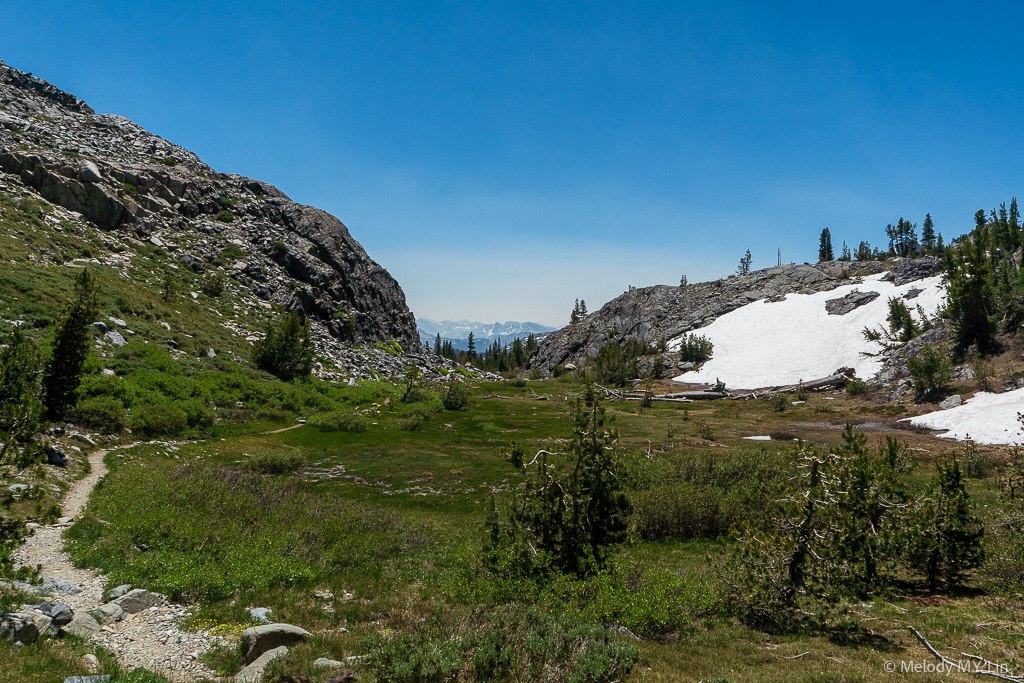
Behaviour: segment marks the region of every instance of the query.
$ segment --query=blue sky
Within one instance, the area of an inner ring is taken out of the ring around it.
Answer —
[[[884,3],[573,2],[327,3],[299,2],[36,2],[4,3],[0,59],[80,96],[100,112],[118,113],[195,152],[214,168],[270,181],[296,200],[326,209],[343,220],[371,255],[399,280],[416,315],[437,319],[528,320],[562,326],[578,296],[593,309],[632,286],[710,279],[731,273],[748,247],[756,268],[774,265],[778,248],[786,262],[815,260],[818,233],[829,225],[837,248],[845,240],[883,246],[885,225],[903,216],[920,223],[928,211],[947,239],[971,228],[974,211],[1008,201],[1022,186],[1024,63],[1016,36],[1024,22],[1024,8],[1016,3]]]

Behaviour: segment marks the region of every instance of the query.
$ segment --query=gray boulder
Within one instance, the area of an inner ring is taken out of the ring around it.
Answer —
[[[36,611],[29,613],[38,630],[40,637],[44,638],[55,637],[58,633],[58,628],[53,624],[53,620],[48,616],[40,612]]]
[[[257,683],[262,680],[265,669],[271,662],[287,655],[288,651],[287,647],[282,645],[267,651],[263,653],[250,663],[235,676],[234,681],[237,683]]]
[[[941,402],[939,406],[941,410],[946,410],[960,406],[963,402],[961,395],[954,395],[947,398]]]
[[[84,612],[77,612],[71,621],[60,629],[61,635],[69,635],[81,638],[87,640],[100,631],[101,625],[92,616]]]
[[[132,588],[130,584],[123,584],[107,591],[106,596],[107,600],[113,600],[121,597],[128,593]]]
[[[829,315],[845,315],[853,310],[870,302],[879,297],[880,293],[872,291],[865,292],[855,291],[842,297],[826,301],[826,310]]]
[[[342,667],[343,663],[339,661],[323,657],[320,657],[313,662],[313,668],[330,669],[337,669]]]
[[[101,334],[105,334],[108,329],[107,324],[101,321],[98,321],[91,324],[90,326],[94,329]]]
[[[126,612],[130,614],[136,613],[162,603],[163,599],[161,595],[142,589],[135,589],[112,601],[112,604],[118,605]]]
[[[94,617],[99,623],[104,624],[119,621],[124,617],[125,611],[121,606],[112,602],[106,604],[97,606],[88,610],[87,613]]]
[[[51,603],[47,601],[41,604],[38,608],[40,612],[52,619],[54,625],[58,627],[63,626],[71,621],[74,615],[72,608],[66,604],[62,603]]]
[[[109,330],[104,336],[109,342],[115,346],[124,346],[127,342],[123,335],[119,332],[115,330]]]
[[[77,585],[69,581],[55,577],[44,577],[42,584],[38,588],[38,592],[54,594],[55,595],[72,595],[80,593],[82,589]]]
[[[83,434],[75,433],[69,437],[80,442],[88,446],[95,446],[96,442],[91,438]]]
[[[97,675],[95,676],[71,676],[64,679],[63,683],[100,683],[111,680],[109,675]]]
[[[897,285],[901,285],[918,280],[940,274],[942,267],[941,259],[931,256],[928,256],[916,259],[901,259],[892,270],[887,273],[880,279],[890,281]]]
[[[293,625],[281,623],[275,623],[249,628],[243,632],[241,641],[244,659],[247,663],[252,662],[263,654],[273,649],[303,641],[310,637],[310,633],[304,629]]]
[[[259,623],[266,624],[270,623],[270,618],[272,611],[270,608],[259,607],[255,608],[249,608],[248,611],[253,621]]]
[[[83,182],[90,183],[101,182],[103,177],[98,167],[91,161],[85,161],[79,171],[79,179]]]
[[[12,613],[0,614],[0,639],[27,644],[35,642],[40,634],[36,621],[30,613]]]

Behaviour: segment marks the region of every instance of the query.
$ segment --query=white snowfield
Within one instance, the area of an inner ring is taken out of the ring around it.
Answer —
[[[877,353],[881,345],[865,340],[861,332],[865,327],[887,329],[888,301],[891,297],[902,297],[913,289],[921,289],[921,293],[905,302],[915,316],[918,304],[931,317],[944,302],[946,294],[939,275],[898,286],[880,279],[884,273],[865,277],[861,283],[842,286],[830,291],[807,294],[790,293],[779,302],[756,301],[723,315],[711,324],[693,332],[708,337],[713,343],[713,357],[698,370],[685,373],[675,378],[678,382],[713,383],[719,378],[729,388],[751,389],[791,384],[827,377],[838,368],[853,367],[860,379],[870,378],[880,370],[882,364],[880,358],[864,356],[862,352]],[[824,305],[829,300],[844,297],[855,290],[879,292],[880,296],[844,315],[829,315]],[[669,349],[678,350],[681,337],[671,340]]]
[[[999,394],[980,392],[960,406],[906,419],[913,424],[931,429],[948,431],[938,437],[962,440],[971,439],[977,443],[995,445],[1024,445],[1024,431],[1017,415],[1024,412],[1024,388]]]

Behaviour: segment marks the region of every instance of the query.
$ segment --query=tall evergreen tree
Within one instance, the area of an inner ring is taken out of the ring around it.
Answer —
[[[737,271],[737,275],[744,275],[749,274],[752,261],[751,251],[747,249],[743,257],[742,256]]]
[[[923,222],[921,236],[921,243],[927,253],[931,253],[935,251],[936,245],[936,237],[933,220],[929,212],[926,216]]]
[[[467,355],[470,360],[474,359],[476,356],[476,348],[475,344],[474,335],[471,330],[468,335],[467,344]]]
[[[886,233],[889,240],[889,248],[893,255],[900,257],[907,257],[918,251],[918,244],[916,232],[916,225],[900,217],[896,226],[889,224],[886,228]]]
[[[42,411],[41,392],[41,378],[42,366],[39,350],[17,327],[0,345],[0,442],[0,463],[4,462],[7,455],[12,451],[17,455],[19,444],[30,440],[37,428]]]
[[[50,357],[44,368],[42,383],[44,392],[43,400],[48,416],[59,419],[77,404],[77,392],[84,369],[84,364],[89,354],[90,340],[89,326],[98,316],[99,309],[96,280],[88,269],[84,269],[75,279],[72,301],[65,310],[59,323],[52,344]]]
[[[584,299],[580,299],[580,318],[581,320],[586,317],[588,313],[586,304]]]
[[[992,291],[992,277],[989,261],[986,257],[987,229],[983,225],[960,243],[959,249],[951,248],[946,251],[946,268],[948,283],[948,304],[947,313],[952,321],[957,350],[964,351],[972,345],[976,345],[980,353],[986,353],[994,348],[996,327],[994,320],[996,311]]]
[[[434,346],[434,350],[436,354],[441,355],[441,340],[439,332],[435,336]]]
[[[820,234],[819,243],[819,262],[834,260],[834,256],[830,231],[828,227],[825,227]]]

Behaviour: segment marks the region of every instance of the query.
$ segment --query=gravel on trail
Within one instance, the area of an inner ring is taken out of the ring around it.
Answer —
[[[224,640],[205,631],[184,631],[178,627],[191,613],[190,608],[169,603],[164,597],[160,604],[134,614],[125,614],[123,620],[103,625],[91,640],[114,654],[126,670],[143,667],[177,682],[187,682],[202,678],[216,678],[216,674],[198,659],[200,654]],[[18,566],[42,566],[42,575],[67,580],[82,589],[79,593],[56,595],[49,600],[67,603],[75,612],[87,610],[105,603],[104,597],[105,577],[74,566],[63,547],[62,533],[83,510],[94,487],[108,473],[103,458],[109,451],[99,450],[88,455],[92,470],[86,477],[74,483],[64,499],[63,516],[56,524],[36,527],[33,534],[13,554]]]

